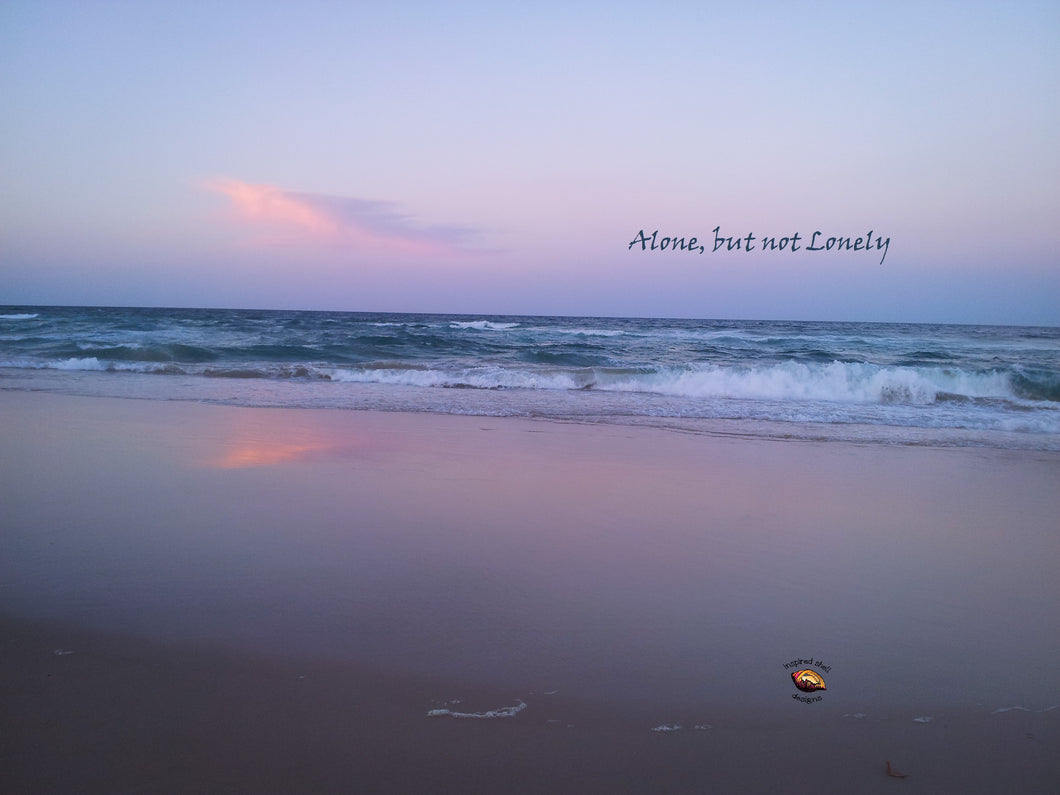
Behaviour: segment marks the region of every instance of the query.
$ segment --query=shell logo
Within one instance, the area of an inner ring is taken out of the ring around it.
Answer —
[[[825,682],[822,676],[818,673],[810,669],[803,669],[792,673],[791,676],[796,687],[803,692],[813,692],[819,690],[826,690]]]

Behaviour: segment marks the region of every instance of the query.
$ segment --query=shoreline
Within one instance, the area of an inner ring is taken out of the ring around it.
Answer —
[[[911,775],[902,786],[925,792],[983,792],[1052,786],[1060,771],[1046,752],[1060,736],[1060,702],[1055,576],[1058,454],[973,448],[931,448],[765,440],[493,417],[233,407],[2,391],[0,592],[5,720],[0,782],[12,791],[323,791],[693,792],[708,787],[762,791],[870,791],[892,785],[883,762]],[[820,703],[796,703],[787,664],[807,657],[821,659],[828,685]],[[523,704],[514,717],[482,720],[427,716],[429,711],[494,712]]]
[[[725,418],[639,414],[565,414],[552,407],[547,413],[533,414],[484,406],[461,411],[387,406],[387,400],[374,392],[389,386],[377,384],[341,385],[346,388],[357,386],[366,390],[365,405],[350,406],[335,402],[339,398],[352,399],[350,395],[321,394],[315,389],[335,387],[335,383],[316,384],[293,405],[288,394],[281,399],[267,394],[252,396],[239,391],[247,386],[240,385],[236,394],[225,393],[225,381],[238,383],[238,379],[211,379],[174,375],[162,376],[130,372],[80,371],[74,384],[66,371],[44,369],[27,372],[16,368],[0,368],[0,392],[15,394],[52,394],[66,397],[193,404],[259,410],[325,411],[529,421],[590,427],[635,428],[712,437],[728,437],[769,442],[809,442],[939,449],[960,448],[1011,451],[1023,454],[1060,454],[1060,435],[1044,433],[960,427],[929,427],[851,422],[789,421],[753,417]],[[434,387],[401,388],[431,394],[439,390]],[[468,390],[475,392],[493,393],[500,390]],[[116,378],[122,379],[120,387],[111,382]]]

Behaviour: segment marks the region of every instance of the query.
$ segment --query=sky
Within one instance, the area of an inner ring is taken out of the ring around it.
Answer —
[[[292,2],[75,2],[0,0],[0,304],[245,307],[367,311],[973,323],[1060,326],[1060,4],[1049,2],[714,3]],[[648,240],[698,238],[693,250],[629,247],[642,231]]]

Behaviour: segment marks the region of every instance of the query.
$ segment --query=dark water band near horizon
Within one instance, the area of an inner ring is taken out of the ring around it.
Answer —
[[[1060,328],[1040,327],[833,322],[757,321],[320,312],[312,311],[0,306],[0,388],[160,400],[189,400],[240,406],[335,408],[542,418],[787,438],[1049,450],[1060,450]]]

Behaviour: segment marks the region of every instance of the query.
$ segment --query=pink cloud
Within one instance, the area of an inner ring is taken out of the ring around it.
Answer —
[[[451,225],[422,226],[412,216],[401,212],[397,203],[291,191],[272,185],[252,184],[229,178],[202,181],[202,188],[228,197],[239,219],[258,228],[295,237],[301,241],[344,244],[379,251],[422,254],[470,253],[469,245],[479,234],[470,228]]]

